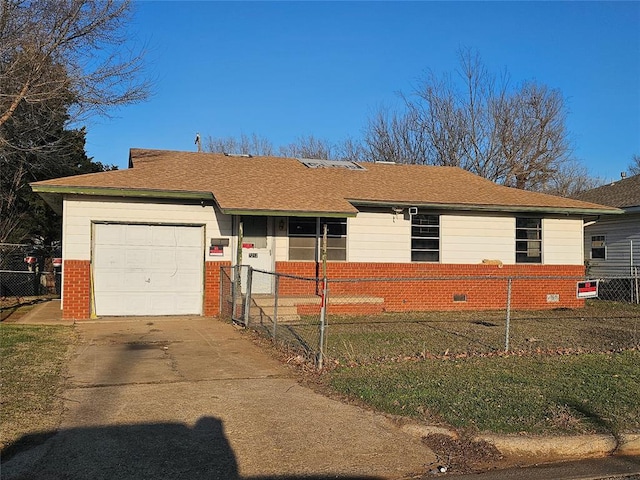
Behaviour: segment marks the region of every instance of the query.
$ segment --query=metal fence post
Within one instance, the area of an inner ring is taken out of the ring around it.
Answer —
[[[273,329],[272,334],[274,344],[276,341],[277,328],[278,316],[278,311],[279,289],[279,275],[275,274],[274,289],[275,293],[274,298],[274,308]]]
[[[510,277],[508,278],[507,295],[507,302],[506,323],[505,346],[505,352],[509,352],[509,344],[510,318],[511,300],[512,282],[512,278]]]
[[[244,319],[244,323],[245,327],[248,327],[250,322],[250,316],[251,294],[252,280],[253,272],[253,268],[250,266],[248,266],[245,298]]]
[[[224,287],[225,277],[224,268],[222,265],[219,270],[219,316],[223,318],[223,309],[224,291]]]
[[[317,367],[320,371],[323,367],[324,355],[324,347],[325,327],[327,304],[328,282],[326,274],[323,279],[322,297],[321,306],[320,330],[319,343],[318,356]]]
[[[234,322],[236,319],[236,293],[238,289],[238,284],[237,280],[238,270],[236,266],[230,266],[231,296],[231,318]]]

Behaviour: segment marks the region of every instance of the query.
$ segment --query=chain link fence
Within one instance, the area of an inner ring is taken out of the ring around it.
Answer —
[[[221,267],[221,316],[243,325],[271,339],[276,345],[300,357],[300,360],[311,361],[317,366],[322,366],[323,325],[322,316],[323,308],[322,297],[315,294],[317,286],[323,282],[315,278],[311,278],[281,274],[253,269],[247,266]]]
[[[269,337],[277,344],[314,361],[317,366],[336,364],[360,364],[405,361],[414,359],[504,355],[562,355],[593,352],[607,352],[640,348],[640,308],[636,291],[637,277],[626,277],[627,283],[612,279],[590,279],[574,277],[478,277],[328,279],[324,291],[322,280],[255,270],[245,267],[239,278],[240,286],[234,287],[237,267],[223,268],[221,307],[222,314]],[[577,282],[586,281],[595,286],[596,281],[605,298],[577,299]]]
[[[625,265],[609,265],[606,267],[596,267],[590,264],[587,268],[587,274],[590,278],[599,280],[599,299],[640,304],[640,267]]]
[[[61,273],[62,263],[60,246],[54,246],[15,244],[0,244],[0,296],[2,300],[2,307],[12,306],[27,300],[45,296],[49,297],[61,295]]]

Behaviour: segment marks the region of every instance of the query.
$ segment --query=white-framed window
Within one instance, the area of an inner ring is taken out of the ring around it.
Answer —
[[[606,259],[606,239],[605,235],[591,235],[591,259]]]
[[[429,214],[420,213],[411,216],[411,261],[416,262],[439,262],[440,258],[440,216],[436,214]]]
[[[288,225],[289,247],[289,260],[319,261],[324,225],[327,225],[327,260],[336,261],[346,261],[347,229],[347,218],[339,218],[289,217]]]
[[[542,263],[542,219],[534,217],[516,217],[516,246],[515,250],[516,256],[516,263]]]

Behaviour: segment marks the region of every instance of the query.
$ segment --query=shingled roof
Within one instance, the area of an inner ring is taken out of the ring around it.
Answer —
[[[640,209],[640,175],[635,175],[624,179],[622,179],[612,183],[586,191],[575,197],[578,199],[584,201],[592,202],[615,207],[627,210],[635,207]]]
[[[375,163],[360,163],[363,169],[354,170],[339,168],[309,168],[297,159],[277,157],[240,157],[221,154],[138,149],[131,149],[128,169],[61,178],[32,183],[32,189],[44,196],[70,194],[130,197],[211,199],[226,214],[308,215],[356,215],[358,205],[418,206],[445,209],[503,211],[528,211],[579,214],[617,213],[617,209],[583,201],[504,187],[459,168]]]

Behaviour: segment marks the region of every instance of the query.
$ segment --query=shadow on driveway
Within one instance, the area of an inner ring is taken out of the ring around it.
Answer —
[[[1,452],[3,462],[1,472],[3,480],[52,479],[76,480],[85,479],[200,479],[255,480],[271,478],[285,480],[303,479],[307,480],[337,478],[357,480],[375,479],[379,477],[329,476],[262,476],[242,477],[239,473],[236,458],[225,434],[222,421],[213,417],[201,417],[193,428],[177,423],[164,423],[64,429],[58,432],[46,432],[24,436]]]

